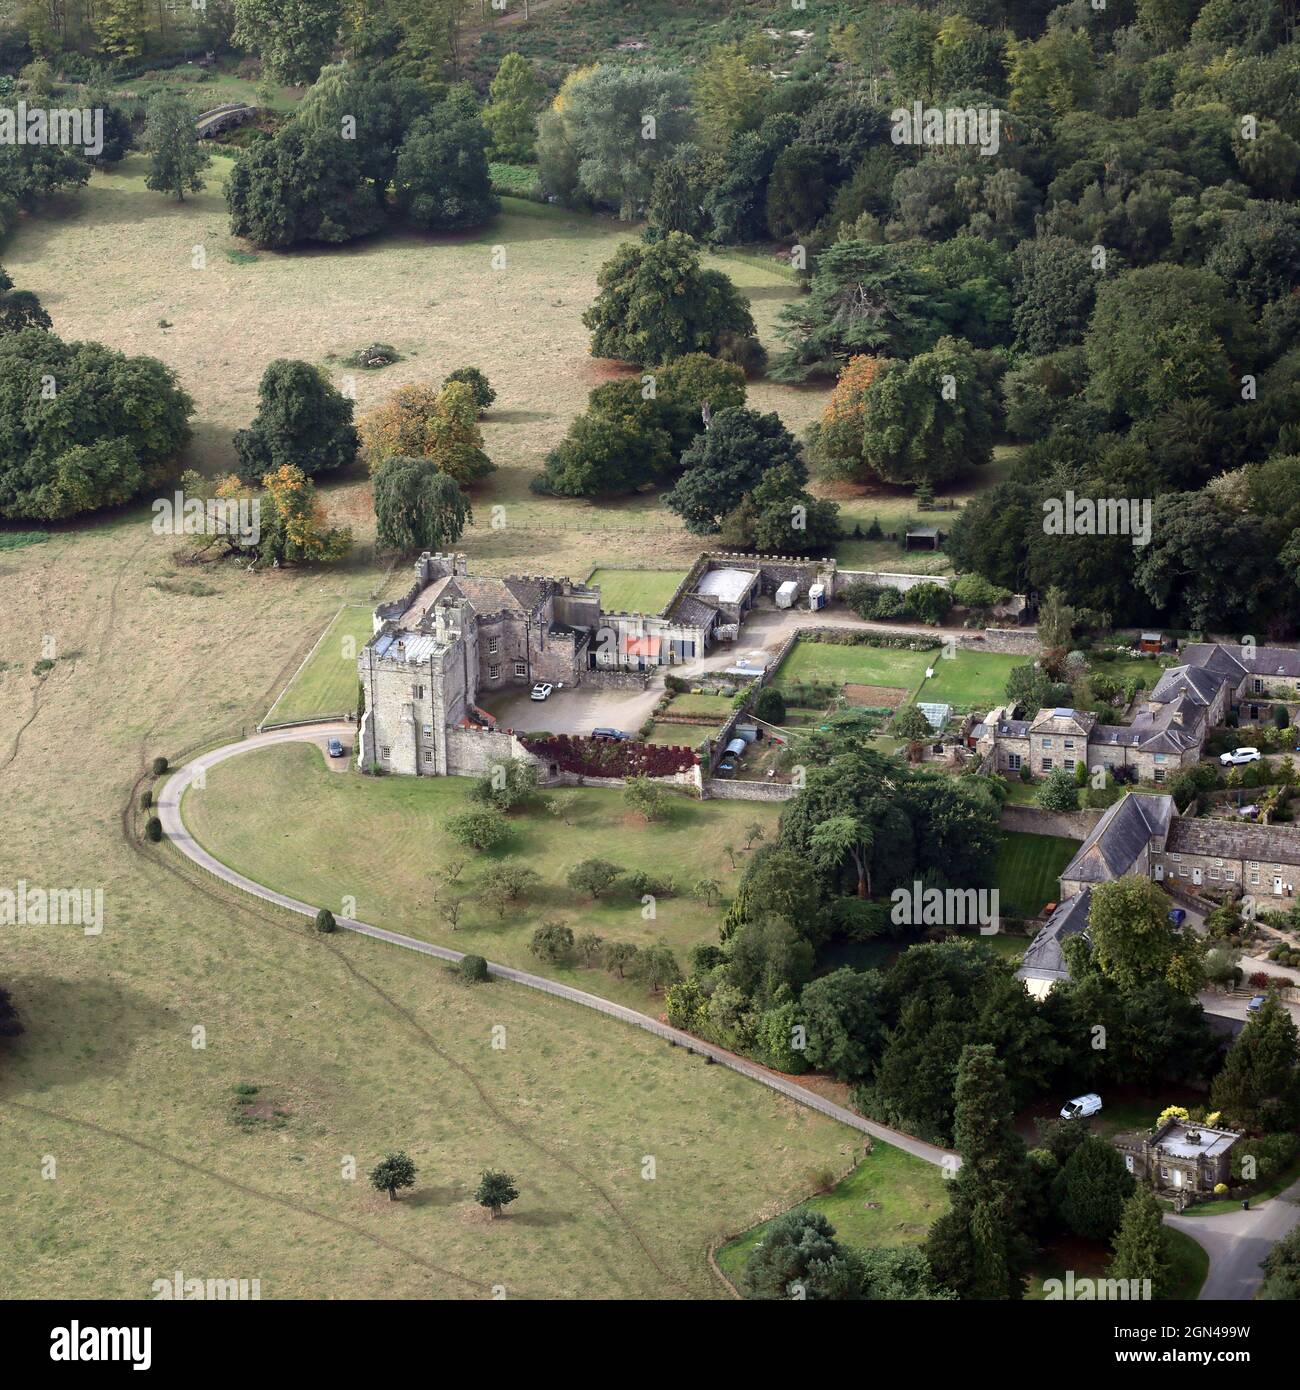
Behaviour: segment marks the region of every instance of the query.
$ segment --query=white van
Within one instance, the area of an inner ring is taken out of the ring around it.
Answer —
[[[1099,1095],[1095,1093],[1089,1093],[1069,1101],[1060,1111],[1060,1118],[1065,1119],[1085,1118],[1099,1113],[1102,1109],[1102,1101]]]

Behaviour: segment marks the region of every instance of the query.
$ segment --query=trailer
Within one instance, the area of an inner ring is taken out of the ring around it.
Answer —
[[[787,609],[793,607],[798,595],[798,585],[796,581],[790,580],[781,584],[776,592],[775,603],[778,608]]]

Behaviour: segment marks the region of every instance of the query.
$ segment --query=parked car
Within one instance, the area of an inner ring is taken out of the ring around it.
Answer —
[[[1241,747],[1232,752],[1226,752],[1220,755],[1220,761],[1223,766],[1241,765],[1260,760],[1261,754],[1258,748],[1252,747]]]
[[[553,685],[549,683],[536,683],[532,689],[530,698],[535,701],[544,701],[551,695],[554,689]]]
[[[1102,1102],[1100,1096],[1094,1092],[1070,1100],[1060,1111],[1060,1119],[1071,1119],[1088,1117],[1099,1113],[1102,1109]]]
[[[1252,1013],[1257,1012],[1261,1009],[1266,1001],[1266,995],[1256,995],[1247,1003],[1247,1010]]]
[[[626,741],[630,739],[631,735],[619,729],[610,727],[598,727],[592,729],[592,738]]]
[[[1176,927],[1181,927],[1186,919],[1186,911],[1181,908],[1172,908],[1167,914],[1169,922]]]
[[[328,755],[332,758],[340,758],[345,756],[345,750],[341,741],[337,738],[330,738],[327,743],[327,749]]]

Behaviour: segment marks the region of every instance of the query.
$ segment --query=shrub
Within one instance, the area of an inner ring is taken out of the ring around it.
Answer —
[[[443,386],[459,381],[469,386],[476,406],[480,414],[486,412],[497,398],[497,394],[491,386],[488,377],[477,367],[468,366],[454,370],[444,379]]]
[[[153,800],[153,795],[151,789],[146,789],[140,794],[139,804],[141,809],[147,810],[152,806]]]
[[[321,908],[316,915],[315,922],[316,931],[323,934],[331,934],[337,930],[337,924],[333,914],[330,910]]]
[[[479,983],[488,981],[490,977],[486,959],[480,955],[474,954],[466,954],[459,960],[457,968],[461,979],[468,983]]]
[[[1073,811],[1078,809],[1078,791],[1072,774],[1064,768],[1056,768],[1050,772],[1037,793],[1038,804],[1048,810],[1059,812]]]
[[[167,757],[159,756],[154,758],[151,765],[152,773],[155,777],[161,776],[168,771],[169,764]]]
[[[594,858],[582,861],[572,867],[568,872],[567,881],[571,888],[588,893],[594,900],[610,888],[620,875],[619,867],[602,859]]]
[[[755,717],[767,723],[778,725],[782,725],[786,717],[786,706],[784,698],[779,690],[769,685],[760,689],[754,700],[753,711]]]
[[[544,923],[534,931],[530,944],[530,950],[538,959],[551,964],[563,964],[572,959],[575,947],[575,940],[573,930],[562,922],[550,921]]]
[[[457,814],[448,818],[445,824],[448,832],[460,844],[482,851],[490,849],[501,843],[509,835],[509,825],[501,812],[491,807],[482,807]]]
[[[158,817],[154,816],[149,818],[146,825],[146,834],[149,840],[155,843],[161,842],[163,835],[163,829],[161,821]]]

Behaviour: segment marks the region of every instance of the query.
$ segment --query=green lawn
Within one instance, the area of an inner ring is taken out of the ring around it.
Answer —
[[[1006,684],[1012,668],[1026,664],[1028,656],[958,649],[953,657],[944,660],[941,652],[930,653],[929,666],[935,673],[933,679],[922,681],[916,698],[929,702],[945,703],[958,707],[973,707],[981,713],[1004,701]]]
[[[919,683],[928,664],[938,660],[939,650],[920,652],[899,649],[801,640],[792,647],[776,673],[775,684],[781,689],[798,682],[850,683],[881,686],[910,691]]]
[[[687,693],[675,695],[669,707],[671,713],[682,716],[698,717],[703,716],[714,717],[723,722],[734,707],[733,700],[727,696]]]
[[[1013,917],[1036,916],[1048,902],[1058,900],[1060,896],[1059,879],[1061,871],[1077,851],[1081,842],[1070,838],[1016,832],[1004,833],[996,864],[996,884],[999,891],[1001,913]]]
[[[358,684],[357,657],[372,632],[372,609],[364,606],[345,606],[336,616],[291,682],[267,715],[266,723],[280,723],[325,716],[341,716],[356,709]]]
[[[834,1227],[838,1238],[846,1244],[860,1247],[914,1245],[924,1240],[931,1224],[948,1206],[941,1169],[877,1140],[866,1158],[830,1191],[809,1199],[801,1205],[824,1214]],[[738,1280],[748,1256],[761,1240],[769,1222],[761,1223],[729,1242],[716,1253],[720,1266],[733,1282]]]
[[[686,570],[621,569],[608,567],[598,567],[589,574],[586,581],[588,585],[601,588],[601,609],[606,612],[619,612],[660,614],[686,575]]]
[[[511,815],[511,837],[487,856],[459,847],[444,830],[447,818],[468,807],[469,780],[458,778],[369,777],[327,770],[319,749],[299,744],[264,749],[221,764],[209,773],[206,789],[190,789],[183,804],[188,827],[199,841],[225,863],[261,883],[338,912],[345,897],[355,898],[354,916],[425,939],[542,973],[650,1012],[662,1011],[662,998],[650,998],[641,986],[595,969],[544,966],[528,951],[534,928],[551,918],[566,922],[577,936],[589,931],[640,946],[665,941],[684,965],[690,946],[715,941],[723,910],[689,895],[700,878],[715,878],[729,897],[745,864],[746,826],[757,823],[772,837],[780,806],[674,797],[665,821],[650,826],[626,809],[621,790],[578,788],[570,826],[540,808]],[[621,886],[595,901],[567,886],[567,870],[589,856],[607,859],[623,868],[676,879],[678,893],[658,897],[653,920],[644,917],[641,899]],[[507,860],[538,871],[539,884],[502,918],[476,895],[484,867]],[[435,905],[436,875],[453,858],[465,863],[456,891],[465,904],[456,931],[449,928]],[[737,849],[735,870],[724,850],[726,843]]]
[[[702,741],[710,735],[710,729],[703,725],[690,725],[656,720],[652,725],[650,733],[645,741],[653,744],[697,748]]]

